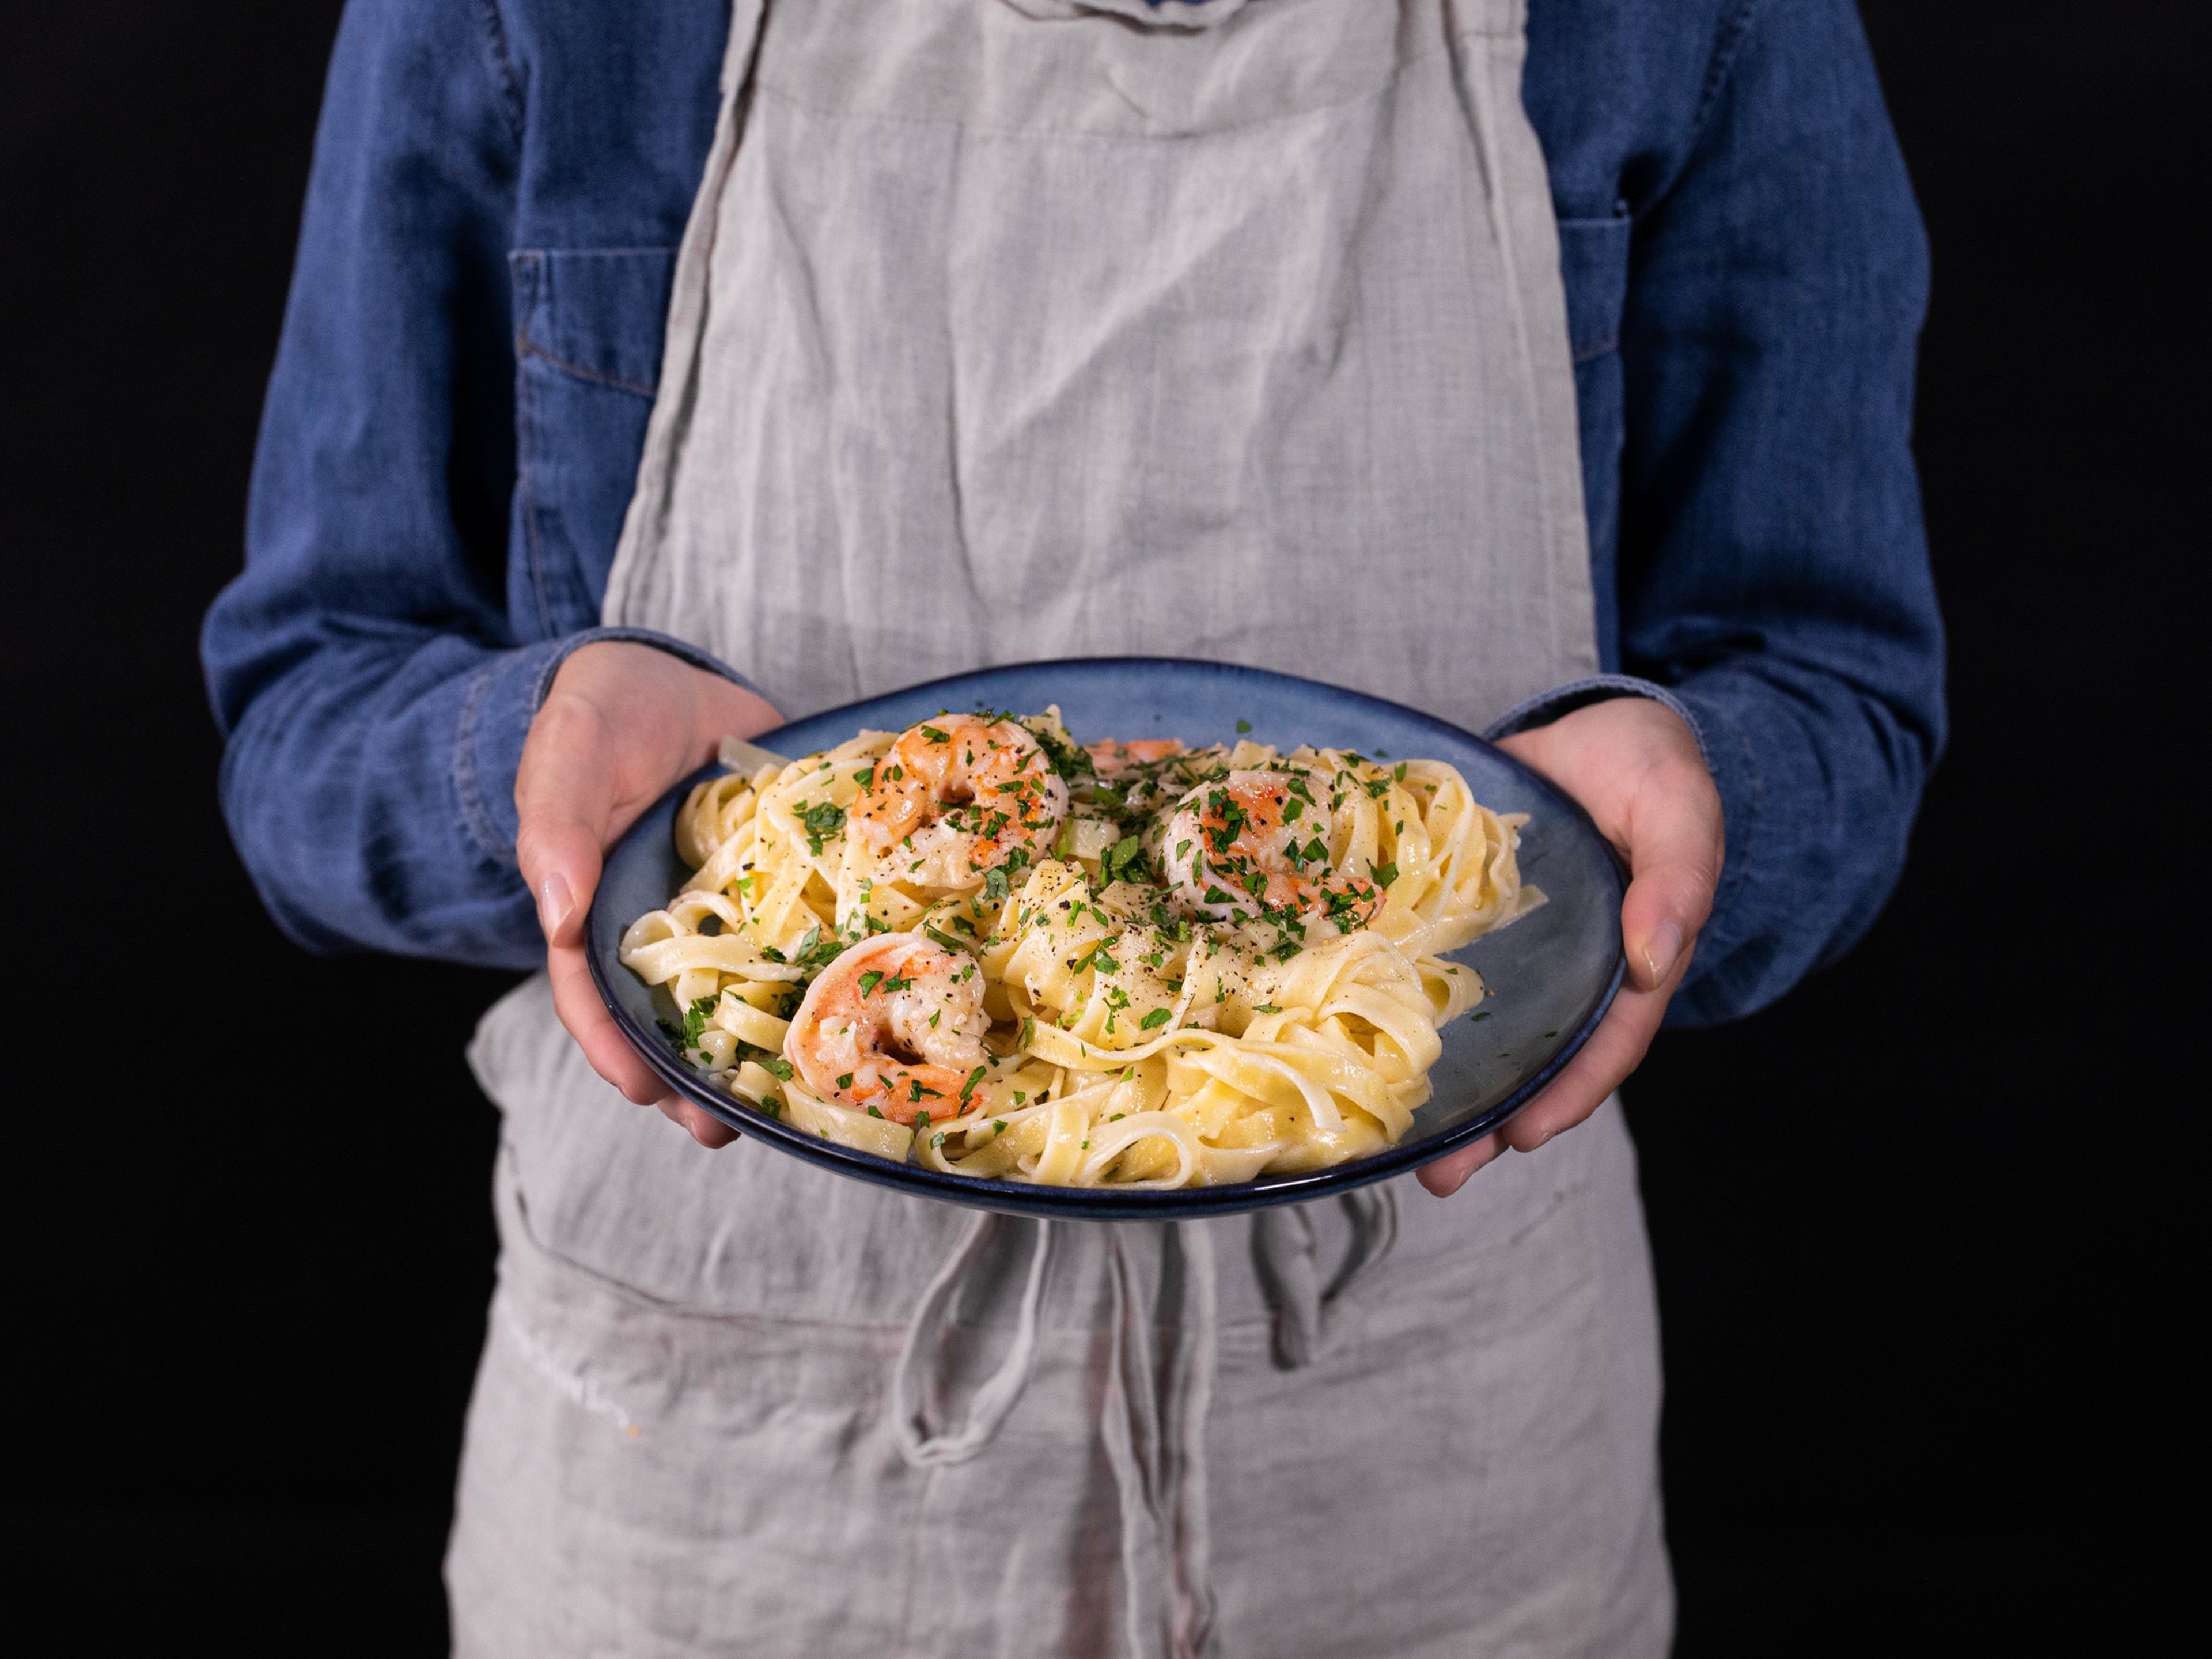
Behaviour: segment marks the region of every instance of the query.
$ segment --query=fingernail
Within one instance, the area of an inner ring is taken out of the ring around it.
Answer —
[[[549,942],[556,940],[559,931],[573,908],[572,893],[563,877],[556,872],[548,876],[542,885],[539,903],[541,926]]]
[[[1648,937],[1644,955],[1654,986],[1664,981],[1680,953],[1683,941],[1680,931],[1671,921],[1662,921]]]

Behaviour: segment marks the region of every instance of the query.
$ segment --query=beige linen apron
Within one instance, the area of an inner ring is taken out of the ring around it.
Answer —
[[[1334,680],[1479,727],[1523,696],[1593,671],[1592,613],[1559,252],[1540,152],[1520,105],[1521,0],[737,0],[718,132],[678,260],[660,385],[605,616],[678,634],[745,668],[793,715],[996,661],[1128,652],[1225,658]],[[995,1218],[887,1194],[746,1142],[710,1155],[592,1077],[533,980],[487,1015],[471,1057],[506,1120],[496,1178],[501,1281],[470,1418],[448,1570],[457,1652],[473,1655],[1660,1655],[1672,1621],[1656,1487],[1657,1339],[1632,1150],[1614,1106],[1536,1156],[1507,1158],[1447,1202],[1400,1181],[1340,1200],[1223,1222],[1116,1227]]]

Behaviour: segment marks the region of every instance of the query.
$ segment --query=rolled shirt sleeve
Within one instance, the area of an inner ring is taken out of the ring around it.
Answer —
[[[1714,910],[1669,1022],[1705,1024],[1756,1010],[1850,946],[1869,925],[1897,880],[1922,787],[1944,741],[1943,646],[1910,446],[1914,363],[1929,282],[1925,239],[1857,17],[1844,0],[1752,0],[1723,11],[1689,140],[1668,175],[1632,182],[1632,262],[1619,343],[1624,410],[1619,480],[1619,665],[1629,678],[1580,683],[1508,718],[1522,727],[1598,696],[1663,691],[1695,732],[1723,802],[1728,855]]]
[[[507,554],[515,420],[507,257],[521,142],[519,95],[489,9],[413,0],[359,0],[347,9],[332,58],[285,322],[264,413],[249,501],[246,568],[213,605],[203,631],[203,660],[226,744],[222,802],[240,854],[279,926],[309,949],[373,948],[495,966],[527,967],[543,957],[535,914],[515,863],[514,781],[529,724],[562,661],[594,639],[639,638],[726,673],[689,647],[641,629],[599,629],[533,640],[518,631]]]

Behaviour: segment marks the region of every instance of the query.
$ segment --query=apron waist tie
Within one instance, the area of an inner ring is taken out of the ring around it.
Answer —
[[[1036,1238],[1012,1343],[999,1367],[972,1396],[965,1422],[957,1430],[935,1432],[925,1419],[927,1392],[920,1384],[920,1372],[934,1360],[948,1307],[965,1273],[981,1257],[986,1239],[1009,1218],[981,1212],[969,1218],[957,1243],[927,1288],[908,1326],[893,1374],[891,1406],[898,1447],[907,1463],[918,1468],[967,1462],[987,1446],[1026,1387],[1036,1351],[1038,1309],[1053,1242],[1052,1222],[1036,1220]]]
[[[1204,1224],[1185,1222],[1165,1230],[1179,1249],[1179,1306],[1152,1307],[1119,1229],[1109,1234],[1107,1249],[1110,1296],[1109,1348],[1101,1423],[1102,1438],[1116,1484],[1121,1516],[1127,1650],[1130,1659],[1199,1659],[1212,1651],[1214,1603],[1210,1576],[1206,1450],[1206,1422],[1216,1373],[1218,1340],[1217,1290],[1212,1237]],[[1164,1357],[1154,1354],[1154,1330],[1165,1330],[1174,1346]],[[1159,1291],[1170,1291],[1164,1248]]]
[[[1212,1651],[1214,1604],[1210,1580],[1205,1436],[1217,1364],[1217,1290],[1212,1237],[1203,1224],[1180,1223],[1141,1231],[1162,1245],[1140,1262],[1131,1234],[1120,1227],[1103,1230],[1109,1317],[1099,1432],[1119,1499],[1127,1650],[1130,1659],[1202,1659]],[[1025,1389],[1036,1350],[1038,1310],[1053,1244],[1052,1223],[1041,1220],[1012,1346],[996,1370],[975,1392],[963,1424],[939,1430],[928,1422],[927,1372],[935,1363],[950,1306],[1006,1217],[974,1216],[926,1291],[908,1328],[892,1378],[891,1408],[896,1441],[904,1461],[917,1469],[965,1462],[988,1446]],[[1166,1331],[1170,1347],[1156,1353],[1156,1330]]]
[[[1286,1206],[1259,1211],[1255,1217],[1253,1243],[1261,1289],[1272,1311],[1274,1358],[1279,1369],[1295,1370],[1309,1366],[1328,1352],[1341,1328],[1337,1317],[1356,1290],[1367,1282],[1386,1261],[1396,1243],[1399,1217],[1395,1189],[1380,1182],[1347,1193],[1339,1200],[1350,1225],[1351,1237],[1343,1259],[1325,1285],[1322,1279],[1313,1224],[1304,1206]]]

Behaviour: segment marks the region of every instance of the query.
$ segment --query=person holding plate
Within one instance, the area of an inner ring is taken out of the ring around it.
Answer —
[[[1673,1620],[1656,1481],[1656,1312],[1619,1086],[1665,1019],[1707,1023],[1762,1006],[1863,933],[1895,880],[1919,790],[1942,742],[1942,647],[1908,440],[1926,248],[1856,19],[1843,0],[775,0],[354,1],[340,31],[253,483],[246,564],[204,632],[234,836],[273,915],[305,945],[544,969],[487,1014],[471,1056],[505,1121],[495,1182],[501,1276],[469,1421],[447,1572],[457,1653],[1662,1654]],[[616,1030],[587,978],[581,927],[606,848],[720,740],[946,673],[1010,661],[1119,653],[1230,659],[1338,683],[1488,732],[1580,800],[1628,862],[1629,985],[1563,1075],[1500,1132],[1401,1182],[1232,1220],[1105,1226],[969,1216],[765,1153],[667,1091]]]

